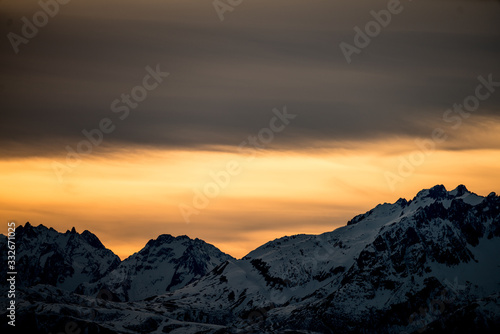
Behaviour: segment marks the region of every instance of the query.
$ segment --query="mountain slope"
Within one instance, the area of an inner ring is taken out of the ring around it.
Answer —
[[[186,236],[175,237],[165,234],[154,240],[150,240],[143,249],[121,262],[119,266],[97,282],[90,284],[82,284],[77,291],[84,294],[94,295],[103,289],[110,291],[116,299],[124,301],[135,301],[162,294],[182,287],[201,277],[223,262],[232,258],[215,247],[199,239],[191,239]]]
[[[118,266],[120,259],[110,250],[105,248],[96,236],[87,230],[80,234],[73,229],[64,233],[60,233],[53,229],[41,225],[34,227],[29,222],[22,226],[18,226],[15,230],[17,270],[18,274],[17,281],[19,286],[32,286],[38,284],[46,284],[72,291],[80,284],[84,282],[94,282]],[[0,244],[5,245],[6,237],[2,236]],[[5,267],[2,272],[5,276]],[[6,250],[6,245],[1,247]]]
[[[449,192],[441,185],[419,192],[412,200],[400,199],[393,204],[385,203],[353,218],[344,227],[319,235],[298,235],[276,239],[259,247],[240,260],[222,256],[215,249],[200,240],[164,235],[147,243],[145,248],[125,261],[99,281],[84,287],[88,289],[106,289],[123,300],[143,300],[124,303],[79,296],[40,286],[22,291],[19,313],[28,328],[54,329],[52,323],[62,324],[72,319],[91,332],[132,333],[287,333],[457,333],[468,332],[495,333],[500,330],[500,205],[500,197],[493,193],[485,197],[470,192],[462,185]],[[88,318],[89,303],[98,303],[95,316]],[[170,289],[170,291],[156,297],[142,299],[147,295],[154,296]],[[38,318],[29,317],[30,311],[41,314]],[[139,288],[139,282],[148,289]]]
[[[457,309],[470,307],[475,301],[493,296],[497,304],[500,287],[500,262],[497,256],[500,249],[500,198],[491,193],[486,199],[467,192],[462,186],[449,193],[442,187],[435,187],[417,195],[415,199],[402,207],[399,220],[382,225],[376,238],[365,246],[356,258],[355,262],[343,276],[340,284],[330,284],[317,291],[293,311],[294,318],[289,320],[297,326],[304,326],[304,321],[311,328],[330,328],[342,333],[355,326],[383,327],[387,329],[388,317],[392,318],[392,326],[395,332],[403,330],[423,330],[426,324],[437,318],[445,320],[444,314],[453,312]],[[370,215],[362,216],[355,224],[372,223]],[[440,312],[421,312],[422,307],[432,310],[429,303]],[[311,319],[311,311],[316,323],[304,320]],[[496,313],[497,320],[500,314]]]
[[[157,302],[171,304],[175,314],[202,312],[216,324],[226,319],[233,319],[236,326],[247,326],[248,322],[239,320],[258,310],[267,320],[268,329],[277,324],[287,324],[290,328],[322,331],[349,332],[349,328],[363,324],[373,327],[388,325],[387,314],[397,314],[390,308],[397,304],[399,320],[392,324],[399,331],[411,325],[407,319],[427,300],[446,287],[446,282],[457,278],[466,289],[465,298],[458,298],[454,305],[466,305],[476,298],[486,298],[500,291],[500,260],[496,255],[500,250],[500,199],[494,193],[485,198],[471,193],[463,185],[449,192],[441,185],[420,192],[410,201],[401,199],[392,204],[382,204],[364,214],[354,217],[345,227],[317,236],[301,235],[277,239],[258,248],[239,261],[229,261],[198,281],[174,292],[157,298]]]

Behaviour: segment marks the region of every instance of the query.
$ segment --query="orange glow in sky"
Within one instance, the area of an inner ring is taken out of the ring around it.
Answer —
[[[260,151],[250,162],[249,156],[235,153],[208,151],[173,151],[149,150],[121,152],[106,156],[90,157],[64,176],[61,183],[51,168],[52,158],[9,159],[0,162],[0,181],[4,190],[0,196],[2,221],[15,219],[18,225],[29,221],[34,225],[43,224],[63,232],[74,226],[80,232],[87,229],[96,234],[104,244],[123,259],[141,249],[148,240],[165,233],[203,239],[238,259],[265,242],[286,235],[302,233],[323,233],[346,224],[347,220],[370,209],[379,203],[396,201],[400,197],[411,199],[420,189],[443,183],[449,191],[462,183],[481,196],[500,189],[500,154],[499,150],[434,151],[392,190],[384,176],[387,171],[396,173],[403,158],[412,154],[410,150],[394,150],[395,146],[378,143],[377,147],[393,147],[386,152],[368,149],[332,150],[293,153]],[[211,174],[223,171],[229,161],[237,161],[241,169],[240,173],[232,176],[225,187],[220,187],[216,196],[206,196],[208,203],[205,207],[196,209],[192,201],[209,183],[215,184]],[[197,210],[186,222],[179,207],[181,204]]]

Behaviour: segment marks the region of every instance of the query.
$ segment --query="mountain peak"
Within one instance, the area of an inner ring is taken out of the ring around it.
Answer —
[[[39,284],[48,284],[69,291],[74,291],[79,284],[98,280],[105,274],[118,266],[120,260],[112,251],[105,248],[96,236],[87,231],[81,234],[77,232],[75,227],[63,233],[43,225],[34,226],[28,222],[24,225],[19,225],[16,230],[16,254],[21,270],[19,270],[21,276],[20,285],[26,287]]]
[[[456,197],[462,196],[466,193],[470,193],[470,192],[466,187],[465,185],[461,184],[459,186],[449,193],[456,196],[458,196]]]
[[[34,226],[29,222],[25,222],[27,223],[23,225],[19,225],[16,229],[16,233],[17,235],[21,235],[26,234],[27,236],[34,237],[38,234],[44,232],[49,229],[40,223],[38,226]]]
[[[359,214],[346,223],[349,225],[353,225],[363,220],[368,221],[374,221],[381,217],[385,217],[386,218],[390,216],[394,219],[403,215],[407,207],[411,206],[414,208],[421,207],[419,206],[425,207],[433,202],[437,202],[441,203],[447,207],[455,199],[464,201],[466,204],[475,205],[481,202],[484,198],[469,191],[465,186],[461,184],[451,191],[447,191],[444,185],[436,185],[431,188],[419,191],[413,199],[409,201],[403,198],[399,198],[394,204],[389,203],[379,204],[377,206],[363,214]]]
[[[87,230],[86,230],[81,233],[81,237],[89,243],[89,244],[97,249],[101,249],[106,250],[105,246],[103,245],[96,235]]]
[[[135,301],[166,293],[184,286],[200,278],[222,263],[232,258],[231,256],[222,252],[214,246],[200,239],[192,239],[185,235],[175,237],[169,234],[163,234],[154,239],[149,240],[143,249],[124,260],[113,270],[104,276],[98,281],[80,285],[78,292],[85,294],[95,294],[103,287],[113,292],[117,300],[126,301]]]
[[[448,193],[447,190],[444,185],[437,185],[429,189],[429,196],[432,198],[437,199],[445,197]]]
[[[165,243],[172,243],[176,238],[169,234],[161,234],[155,239],[151,239],[147,242],[146,246],[150,246],[151,247],[155,246],[159,246]]]
[[[190,241],[195,241],[199,239],[192,239],[185,235],[183,235],[175,237],[170,234],[161,234],[155,239],[151,239],[147,242],[146,246],[150,246],[151,247],[156,246],[160,246],[164,244],[169,244],[177,242]]]
[[[405,207],[408,203],[408,201],[404,198],[399,198],[396,202],[395,204],[397,204],[401,206],[401,207]]]
[[[414,199],[419,199],[430,198],[435,200],[450,199],[457,197],[461,197],[466,194],[468,195],[472,194],[466,187],[465,185],[461,184],[451,191],[447,191],[444,185],[437,185],[429,189],[424,189],[418,192]]]
[[[444,186],[445,185],[437,185],[429,189],[424,189],[418,192],[415,198],[416,199],[421,199],[429,197],[429,198],[436,199],[441,199],[447,196],[449,194]]]

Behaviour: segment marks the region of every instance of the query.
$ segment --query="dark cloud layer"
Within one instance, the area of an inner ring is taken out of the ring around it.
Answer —
[[[60,12],[28,44],[19,46],[20,52],[15,54],[6,36],[10,31],[20,33],[22,15],[30,16],[38,9],[36,1],[27,1],[27,7],[17,8],[14,0],[5,0],[0,5],[1,58],[2,74],[0,85],[0,154],[5,157],[16,155],[65,154],[64,145],[73,145],[83,138],[80,131],[97,127],[102,118],[109,117],[116,123],[116,130],[105,138],[105,146],[142,145],[179,148],[205,148],[217,145],[233,147],[268,124],[272,108],[287,105],[289,112],[299,115],[272,145],[287,149],[311,147],[322,141],[368,141],[396,136],[427,136],[440,119],[445,110],[474,92],[478,76],[491,74],[500,82],[500,6],[498,1],[420,1],[416,3],[402,2],[404,8],[379,35],[348,64],[338,46],[342,42],[353,44],[354,26],[362,26],[372,18],[368,12],[386,8],[387,1],[365,1],[354,4],[344,1],[245,1],[232,12],[226,12],[224,21],[220,22],[210,1],[197,1],[93,2],[72,2],[60,8]],[[154,68],[157,64],[171,75],[122,121],[110,109],[111,102],[142,82],[148,65]],[[483,103],[477,113],[485,120],[496,122],[500,116],[500,92]]]

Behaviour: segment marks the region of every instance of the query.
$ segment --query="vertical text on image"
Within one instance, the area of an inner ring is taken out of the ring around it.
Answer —
[[[7,260],[8,258],[7,267],[7,272],[8,292],[7,296],[9,300],[9,303],[7,309],[7,318],[9,319],[8,324],[11,326],[15,326],[16,316],[16,277],[17,273],[16,268],[16,257],[15,228],[15,222],[10,222],[6,225],[8,226],[7,241]]]

